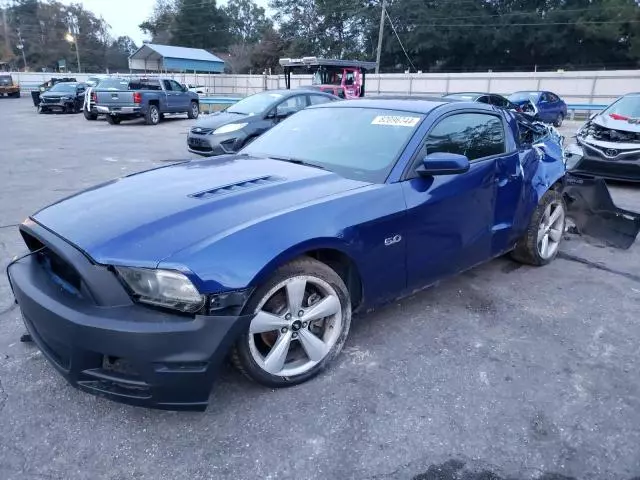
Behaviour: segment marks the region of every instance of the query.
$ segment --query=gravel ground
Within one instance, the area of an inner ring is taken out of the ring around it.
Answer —
[[[594,241],[570,235],[555,263],[543,268],[526,267],[501,258],[416,295],[355,319],[344,353],[326,373],[307,384],[279,391],[252,385],[228,366],[213,390],[210,408],[204,413],[161,412],[125,406],[85,394],[69,387],[32,345],[19,343],[23,328],[5,277],[0,277],[0,480],[67,479],[411,479],[420,480],[629,479],[640,474],[640,375],[637,368],[640,339],[640,247],[617,251]],[[29,99],[0,99],[0,268],[4,269],[10,258],[24,251],[15,226],[35,210],[90,185],[124,174],[187,157],[185,135],[192,122],[185,119],[169,120],[154,128],[137,122],[112,128],[103,121],[87,122],[79,115],[37,115]],[[612,186],[617,203],[640,212],[640,192],[637,187]],[[576,131],[577,123],[565,127],[566,134]]]

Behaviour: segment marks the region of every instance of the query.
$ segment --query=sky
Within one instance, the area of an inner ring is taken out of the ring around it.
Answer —
[[[61,0],[64,4],[78,3],[82,4],[86,10],[90,10],[98,17],[102,16],[111,27],[111,33],[113,37],[124,36],[128,36],[132,38],[139,47],[142,43],[142,40],[146,38],[137,26],[147,19],[152,12],[155,4],[155,0]],[[267,0],[257,0],[256,3],[266,8]],[[227,3],[223,0],[218,2],[219,6]]]

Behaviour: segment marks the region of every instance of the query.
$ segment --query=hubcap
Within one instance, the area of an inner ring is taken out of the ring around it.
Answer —
[[[193,116],[198,116],[199,110],[197,105],[193,105],[192,108],[192,112]]]
[[[306,373],[326,357],[339,338],[343,320],[342,308],[336,291],[326,282],[314,276],[296,276],[283,281],[274,286],[261,300],[249,328],[249,348],[254,361],[265,371],[276,376],[293,376]]]
[[[564,232],[565,215],[563,206],[561,202],[554,201],[547,206],[541,219],[538,231],[537,246],[539,254],[545,260],[551,258],[556,252],[558,248]]]
[[[153,122],[156,123],[159,121],[159,114],[157,109],[153,109],[151,113],[152,119]]]

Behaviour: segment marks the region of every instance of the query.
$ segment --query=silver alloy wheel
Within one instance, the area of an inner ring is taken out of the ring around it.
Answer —
[[[343,321],[342,307],[337,293],[331,285],[319,278],[307,275],[302,275],[289,278],[279,283],[266,293],[259,303],[249,329],[249,349],[253,359],[264,371],[270,374],[285,377],[297,376],[308,372],[327,356],[340,337]]]
[[[155,124],[159,122],[159,112],[157,108],[153,108],[151,111],[151,118],[153,123]]]
[[[197,104],[196,103],[192,103],[192,115],[194,118],[198,116],[199,114],[199,108]]]
[[[548,204],[541,219],[538,230],[537,243],[538,252],[541,257],[546,260],[552,257],[556,252],[558,248],[564,232],[565,218],[564,206],[561,201],[553,201]]]

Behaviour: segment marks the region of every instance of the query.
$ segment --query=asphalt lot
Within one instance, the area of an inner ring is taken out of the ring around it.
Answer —
[[[640,474],[640,374],[637,367],[640,341],[640,246],[626,251],[611,249],[594,240],[568,235],[560,258],[545,268],[526,267],[501,258],[416,295],[355,319],[344,353],[325,374],[305,385],[276,391],[253,385],[228,366],[213,390],[209,410],[203,414],[154,411],[121,405],[74,390],[55,372],[33,345],[19,343],[23,328],[4,274],[0,278],[0,480],[67,479],[414,479],[419,480],[630,479]],[[29,99],[0,99],[0,269],[24,249],[15,226],[35,210],[93,184],[166,162],[190,157],[185,147],[185,135],[192,121],[178,118],[151,128],[140,123],[110,126],[104,121],[88,122],[80,115],[37,115]],[[614,197],[621,206],[640,211],[640,187],[613,186]],[[564,129],[574,133],[576,123]]]

